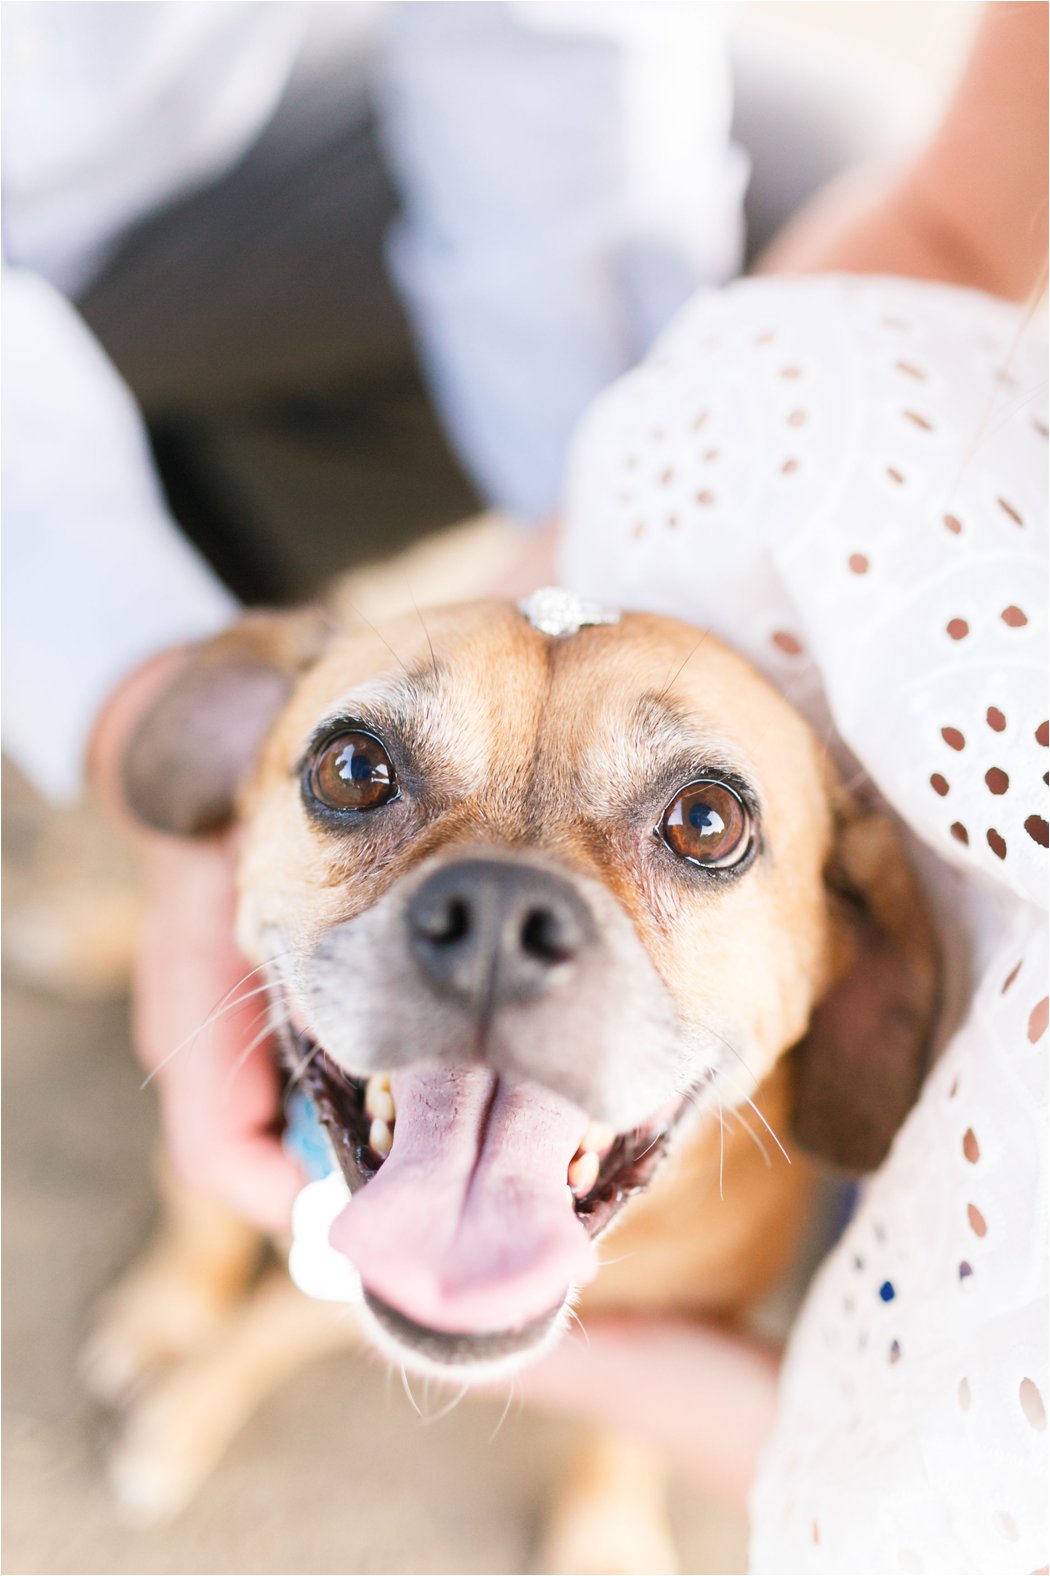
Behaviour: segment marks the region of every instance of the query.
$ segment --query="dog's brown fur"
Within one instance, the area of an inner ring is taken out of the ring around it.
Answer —
[[[217,825],[237,802],[244,831],[239,938],[253,961],[266,955],[266,936],[276,928],[287,946],[302,952],[437,851],[485,838],[508,848],[535,840],[612,890],[676,1001],[719,1020],[728,1000],[747,1019],[761,1115],[778,1136],[800,1129],[813,1149],[860,1170],[877,1163],[915,1095],[934,1009],[934,951],[921,900],[888,822],[852,804],[806,724],[737,655],[685,626],[640,616],[551,645],[508,607],[469,605],[353,632],[314,615],[252,620],[193,664],[158,708],[128,762],[129,795],[142,815],[185,834]],[[299,1362],[345,1338],[347,1328],[273,1274],[245,1301],[256,1242],[242,1224],[173,1190],[164,1242],[117,1295],[88,1355],[96,1389],[111,1396],[147,1367],[178,1361],[133,1412],[117,1466],[126,1498],[160,1514],[187,1498],[255,1401]],[[791,1164],[769,1165],[746,1131],[705,1122],[645,1196],[630,1203],[615,1234],[615,1257],[584,1295],[580,1311],[615,1308],[731,1318],[773,1282],[795,1250],[804,1221],[812,1172],[794,1145]],[[624,775],[615,747],[623,699],[665,693],[747,763],[764,796],[764,832],[774,858],[720,895],[714,921],[704,921],[705,969],[676,943],[680,918],[675,895],[648,887],[595,817],[575,814],[582,797],[591,807],[607,795],[611,821]],[[294,767],[317,721],[358,684],[425,668],[437,648],[456,716],[438,710],[429,723],[470,766],[463,782],[447,782],[448,807],[413,840],[383,848],[367,884],[348,882],[347,856],[302,816]],[[633,1446],[596,1443],[554,1520],[553,1568],[579,1568],[581,1542],[615,1512],[617,1554],[594,1552],[588,1569],[654,1570],[671,1556]],[[542,800],[526,822],[501,813],[522,801],[522,771],[543,747]],[[232,674],[241,732],[227,748],[214,695]],[[638,1486],[634,1513],[624,1499],[624,1475]]]

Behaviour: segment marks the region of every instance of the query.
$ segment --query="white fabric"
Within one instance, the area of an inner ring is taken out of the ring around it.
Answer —
[[[217,0],[213,3],[64,3],[46,0],[4,7],[3,98],[4,249],[9,261],[35,268],[64,293],[79,292],[100,267],[127,226],[165,200],[224,171],[251,144],[285,86],[301,41],[306,8],[294,5]]]
[[[955,1029],[880,1173],[865,1187],[855,1218],[815,1279],[790,1341],[776,1430],[752,1498],[752,1569],[765,1572],[1030,1572],[1047,1564],[1046,787],[1046,351],[1018,310],[974,293],[894,280],[750,281],[693,301],[661,338],[648,361],[599,400],[576,442],[561,579],[582,594],[707,624],[751,658],[817,724],[848,771],[871,780],[912,830],[944,940]]]
[[[390,246],[393,271],[414,320],[429,379],[458,450],[489,500],[522,519],[537,519],[559,503],[566,441],[589,401],[644,353],[655,336],[699,284],[721,284],[741,266],[746,158],[730,144],[731,83],[722,12],[715,6],[616,3],[548,4],[439,4],[394,7],[380,101],[387,143],[407,204]]]
[[[39,275],[7,268],[4,283],[5,316],[2,355],[4,461],[2,475],[5,573],[3,595],[4,747],[50,797],[67,799],[77,792],[92,721],[111,689],[125,674],[164,646],[211,636],[233,618],[238,604],[170,519],[152,468],[145,432],[128,390],[71,306]]]
[[[128,667],[170,642],[206,634],[234,605],[200,558],[177,538],[155,484],[141,422],[117,376],[63,297],[87,285],[137,218],[229,168],[270,118],[302,49],[345,61],[347,98],[364,100],[364,61],[375,47],[381,116],[407,210],[394,246],[395,274],[412,313],[437,402],[459,450],[485,492],[510,513],[536,518],[555,505],[566,439],[587,401],[636,358],[697,283],[722,281],[738,266],[745,160],[729,145],[730,77],[721,23],[707,6],[438,4],[393,6],[226,3],[27,4],[4,7],[3,106],[4,224],[6,329],[4,359],[7,697],[14,730],[4,741],[41,788],[56,798],[75,797],[95,708]]]

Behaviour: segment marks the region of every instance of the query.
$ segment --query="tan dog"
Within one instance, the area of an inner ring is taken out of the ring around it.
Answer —
[[[559,1337],[569,1305],[732,1317],[777,1277],[798,1241],[808,1191],[804,1164],[770,1166],[745,1134],[723,1131],[718,1114],[756,1103],[772,1132],[857,1171],[877,1165],[918,1090],[934,1009],[934,954],[924,909],[890,825],[846,796],[810,728],[748,665],[713,638],[674,621],[639,614],[562,636],[543,635],[511,606],[490,601],[406,616],[375,631],[316,614],[254,615],[200,652],[147,721],[127,760],[128,797],[145,821],[190,836],[239,817],[243,832],[239,941],[250,960],[268,966],[290,1066],[314,1096],[354,1196],[332,1234],[361,1274],[363,1335],[405,1363],[461,1382],[519,1366]],[[126,1498],[157,1514],[184,1502],[255,1401],[308,1356],[347,1339],[347,1328],[273,1272],[244,1301],[259,1247],[250,1231],[201,1201],[173,1191],[163,1239],[118,1295],[92,1350],[96,1387],[112,1393],[158,1361],[181,1361],[133,1410],[117,1467]],[[558,1569],[666,1569],[671,1557],[650,1470],[632,1446],[602,1442],[573,1481],[548,1558]],[[585,1551],[581,1539],[616,1517],[615,1547]],[[616,1223],[615,1261],[598,1270],[595,1240]]]

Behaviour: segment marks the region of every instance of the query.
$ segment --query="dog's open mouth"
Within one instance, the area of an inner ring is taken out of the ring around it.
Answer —
[[[592,1279],[598,1267],[594,1244],[628,1198],[646,1188],[663,1157],[686,1100],[665,1109],[645,1124],[620,1133],[589,1119],[581,1109],[540,1085],[508,1083],[483,1066],[415,1067],[363,1079],[350,1076],[300,1035],[294,1060],[325,1127],[352,1197],[332,1228],[330,1241],[356,1266],[372,1316],[396,1345],[444,1366],[473,1365],[527,1354],[545,1343],[572,1290]]]

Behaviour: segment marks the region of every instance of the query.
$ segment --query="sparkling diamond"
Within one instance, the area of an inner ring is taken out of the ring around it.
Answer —
[[[519,610],[531,625],[540,632],[549,636],[558,637],[574,634],[582,627],[618,623],[620,618],[620,612],[582,599],[574,593],[558,587],[543,587],[518,603]]]

